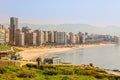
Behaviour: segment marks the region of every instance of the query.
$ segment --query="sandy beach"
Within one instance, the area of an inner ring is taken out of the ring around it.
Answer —
[[[57,48],[51,47],[53,48],[19,48],[25,50],[16,54],[18,54],[22,56],[24,58],[21,60],[34,60],[38,57],[42,56],[46,56],[51,53],[58,52],[62,52],[69,51],[81,48],[88,48],[102,46],[110,46],[115,44],[87,44],[83,45],[77,45],[74,47],[69,47]]]

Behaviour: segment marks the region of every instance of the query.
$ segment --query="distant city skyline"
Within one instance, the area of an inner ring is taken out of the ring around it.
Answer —
[[[18,17],[20,21],[19,23],[24,23],[41,24],[88,24],[101,27],[102,26],[113,25],[120,26],[120,4],[119,6],[120,2],[119,0],[58,0],[37,0],[19,0],[21,1],[15,0],[10,1],[8,0],[1,0],[0,9],[1,10],[0,17],[0,23],[7,23],[11,22],[9,20],[10,17]]]

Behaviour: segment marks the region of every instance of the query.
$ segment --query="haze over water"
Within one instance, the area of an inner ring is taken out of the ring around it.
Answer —
[[[119,69],[120,71],[120,61],[119,63],[120,59],[120,46],[114,45],[112,46],[103,46],[91,48],[83,48],[72,51],[65,52],[61,52],[55,53],[48,55],[48,57],[60,57],[62,62],[66,62],[74,64],[87,64],[92,63],[96,66],[101,68],[110,69]]]

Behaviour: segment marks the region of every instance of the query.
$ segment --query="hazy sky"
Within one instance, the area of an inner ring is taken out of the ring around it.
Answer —
[[[73,23],[88,24],[100,26],[112,25],[116,25],[120,26],[120,0],[0,0],[0,23],[8,23],[9,21],[9,17],[14,16],[19,18],[19,22],[21,23],[25,23],[42,24],[56,24]]]

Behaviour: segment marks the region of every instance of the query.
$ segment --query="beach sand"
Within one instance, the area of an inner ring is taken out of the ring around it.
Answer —
[[[105,46],[109,46],[114,44],[88,44],[90,45],[86,44],[84,45],[77,45],[74,47],[69,48],[71,47],[56,48],[52,47],[53,48],[19,48],[24,50],[23,51],[18,53],[16,53],[23,57],[22,61],[23,60],[34,60],[38,57],[42,56],[46,56],[51,53],[57,52],[61,52],[70,51],[81,48],[88,48],[92,47]]]

